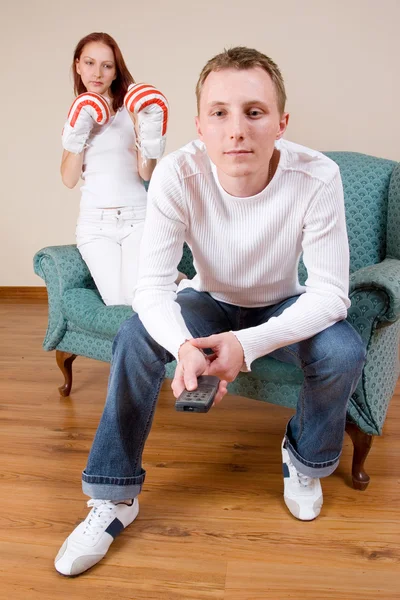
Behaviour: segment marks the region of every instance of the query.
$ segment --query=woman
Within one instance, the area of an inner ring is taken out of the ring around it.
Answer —
[[[74,52],[72,68],[76,98],[69,113],[62,137],[64,149],[61,166],[62,181],[69,189],[74,187],[82,176],[83,182],[79,217],[76,232],[77,246],[90,271],[103,300],[106,305],[131,304],[133,293],[137,278],[139,250],[146,210],[147,193],[145,183],[149,181],[156,164],[156,159],[161,157],[165,146],[165,135],[168,107],[166,99],[158,92],[157,107],[153,103],[151,115],[145,109],[139,116],[142,120],[154,118],[154,111],[160,111],[160,96],[164,102],[163,110],[164,126],[163,136],[159,131],[158,151],[150,155],[140,150],[146,147],[137,138],[134,125],[137,121],[138,115],[133,106],[128,106],[132,113],[124,107],[124,99],[130,86],[134,81],[126,65],[118,45],[112,37],[105,33],[92,33],[79,41]]]

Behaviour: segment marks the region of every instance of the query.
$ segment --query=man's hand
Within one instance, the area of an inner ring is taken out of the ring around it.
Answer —
[[[233,333],[228,332],[226,333],[212,335],[208,337],[191,339],[187,343],[196,348],[201,349],[211,348],[214,354],[207,356],[208,366],[206,374],[216,376],[226,383],[234,380],[242,368],[244,360],[244,354],[242,346]],[[224,395],[216,397],[214,404],[218,403]]]
[[[172,390],[175,398],[178,398],[181,393],[185,390],[192,391],[197,388],[197,377],[201,375],[210,375],[209,369],[211,362],[209,358],[200,350],[194,347],[191,342],[195,340],[191,340],[184,343],[179,350],[179,361],[175,371],[175,375],[171,385]],[[221,380],[219,386],[214,402],[215,405],[220,401],[227,392],[227,381]],[[201,339],[211,339],[209,338],[198,338]]]

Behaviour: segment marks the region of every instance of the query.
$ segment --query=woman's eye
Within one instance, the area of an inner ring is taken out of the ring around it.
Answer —
[[[86,61],[86,65],[90,66],[91,65],[93,64],[92,61]]]

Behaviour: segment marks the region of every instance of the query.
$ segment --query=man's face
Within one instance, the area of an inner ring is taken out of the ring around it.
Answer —
[[[210,73],[206,79],[201,93],[199,115],[196,119],[196,125],[198,136],[205,144],[209,156],[221,174],[229,178],[246,178],[265,173],[274,150],[274,142],[283,135],[287,125],[288,115],[279,112],[275,87],[269,74],[259,66],[247,70],[227,69]]]

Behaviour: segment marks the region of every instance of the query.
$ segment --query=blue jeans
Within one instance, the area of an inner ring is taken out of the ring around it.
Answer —
[[[160,388],[165,376],[165,365],[175,358],[148,334],[138,317],[134,315],[121,326],[114,341],[113,352],[106,404],[90,453],[87,466],[82,475],[84,493],[93,498],[120,500],[136,497],[141,490],[145,477],[145,472],[142,467],[142,454],[152,423]],[[347,321],[341,321],[311,338],[274,351],[269,355],[279,360],[297,365],[303,370],[304,380],[299,397],[296,414],[288,423],[284,443],[297,470],[312,477],[324,477],[333,472],[337,465],[342,448],[348,399],[354,391],[362,371],[365,358],[365,349],[359,336]],[[207,293],[187,288],[178,293],[177,299],[187,326],[194,337],[205,337],[213,334],[257,326],[280,314],[298,298],[293,297],[273,306],[257,308],[243,308],[217,301]]]

